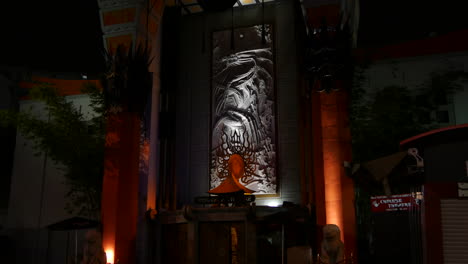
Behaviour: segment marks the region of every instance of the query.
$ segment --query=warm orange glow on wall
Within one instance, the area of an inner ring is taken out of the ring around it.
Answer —
[[[107,48],[108,52],[114,54],[116,50],[119,45],[122,45],[128,50],[133,42],[133,34],[129,34],[125,35],[121,35],[117,36],[109,37],[106,38]]]
[[[115,259],[119,260],[123,263],[133,263],[135,258],[135,248],[131,246],[135,241],[138,217],[138,183],[140,140],[140,122],[139,117],[134,113],[122,112],[117,114],[109,116],[107,122],[107,131],[114,133],[120,139],[115,141],[113,145],[106,145],[105,152],[105,164],[103,181],[102,202],[101,208],[103,228],[103,245],[105,249],[114,249]],[[119,210],[124,207],[126,210]]]
[[[82,90],[85,84],[90,83],[96,85],[101,90],[101,85],[99,80],[69,80],[53,78],[44,77],[36,76],[32,76],[30,81],[27,82],[25,81],[19,83],[19,87],[25,89],[30,89],[38,85],[38,83],[45,83],[57,89],[60,95],[66,96],[83,94]],[[26,96],[21,99],[26,99],[30,98]]]
[[[114,264],[114,250],[111,248],[109,248],[105,250],[107,261],[108,264]]]
[[[153,77],[153,83],[151,99],[151,122],[150,127],[151,135],[149,145],[149,160],[148,167],[147,190],[147,210],[156,209],[157,199],[157,180],[156,178],[159,173],[158,170],[157,162],[159,158],[157,149],[159,142],[158,136],[159,126],[159,105],[160,99],[159,95],[160,87],[160,81],[159,76],[154,74]],[[153,60],[153,64],[158,60]]]
[[[307,15],[309,24],[314,28],[316,28],[320,27],[323,18],[325,17],[328,24],[331,25],[335,25],[339,22],[340,14],[340,5],[338,4],[331,4],[327,5],[323,5],[312,8],[307,8]]]
[[[139,22],[141,25],[145,25],[145,29],[147,30],[147,34],[148,34],[151,36],[156,36],[157,32],[157,31],[159,28],[159,19],[154,16],[153,14],[149,14],[149,15],[145,12],[146,13],[142,13],[139,18]],[[141,35],[144,40],[146,40],[146,36],[145,38],[144,35]],[[146,26],[147,24],[147,28]]]
[[[104,26],[107,26],[119,24],[134,22],[135,18],[136,10],[136,8],[124,8],[126,9],[114,10],[103,13],[103,22]]]
[[[102,236],[103,247],[104,247],[107,257],[107,263],[113,263],[116,237],[115,233],[116,231],[116,207],[107,206],[112,203],[116,203],[117,199],[117,188],[118,184],[117,180],[120,174],[118,166],[108,158],[105,162],[106,166],[103,184],[107,186],[104,188],[103,193],[107,193],[107,195],[103,195],[102,200],[102,221],[104,225]],[[113,192],[104,192],[105,189],[113,190]],[[110,252],[112,255],[112,261],[110,261],[109,254]],[[112,168],[108,168],[107,165],[112,163]]]
[[[339,116],[337,103],[337,92],[328,94],[325,93],[321,94],[321,112],[323,148],[324,174],[325,200],[325,204],[326,224],[334,224],[340,227],[341,231],[341,239],[344,240],[343,219],[342,192],[341,184],[342,164],[342,153],[338,120]]]
[[[335,164],[325,164],[324,176],[325,186],[325,199],[326,221],[327,224],[333,224],[338,225],[343,230],[343,220],[342,195],[340,177],[340,168]],[[342,237],[344,232],[341,232]]]

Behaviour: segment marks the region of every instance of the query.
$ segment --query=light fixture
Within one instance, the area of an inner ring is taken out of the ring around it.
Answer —
[[[271,199],[270,200],[266,200],[265,203],[267,206],[272,207],[278,207],[283,203],[279,200],[275,200]]]
[[[106,249],[105,252],[107,260],[107,264],[114,264],[114,250],[112,249]]]

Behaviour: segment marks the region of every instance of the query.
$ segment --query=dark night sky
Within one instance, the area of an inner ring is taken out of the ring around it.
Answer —
[[[96,0],[44,0],[40,1],[24,0],[11,0],[1,4],[0,27],[0,64],[29,67],[33,70],[47,70],[59,72],[72,72],[95,73],[101,71],[103,66],[102,53],[103,44],[99,18],[99,10]]]
[[[407,41],[417,39],[427,38],[431,35],[439,35],[454,31],[468,28],[467,9],[463,3],[466,1],[452,0],[437,1],[429,0],[422,1],[408,0],[360,0],[361,6],[360,13],[361,11],[359,34],[359,45],[362,47],[377,46]]]
[[[99,11],[96,0],[8,0],[1,4],[0,21],[0,64],[20,66],[27,66],[32,69],[66,72],[79,72],[94,73],[102,71],[103,67],[102,51],[103,45],[99,17]],[[442,34],[468,27],[468,19],[465,19],[466,8],[458,0],[431,1],[391,0],[361,0],[361,13],[359,35],[359,47],[376,46],[427,37],[433,32],[437,34]]]

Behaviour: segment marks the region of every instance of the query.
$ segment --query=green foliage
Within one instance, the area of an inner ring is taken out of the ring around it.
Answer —
[[[356,71],[354,86],[352,92],[352,100],[350,112],[351,129],[353,144],[353,161],[358,162],[364,162],[394,153],[399,151],[399,141],[435,128],[435,121],[430,112],[435,110],[441,105],[446,103],[447,96],[463,88],[461,83],[468,80],[468,73],[460,71],[450,71],[433,73],[420,85],[412,91],[406,86],[390,86],[384,87],[371,94],[363,88],[364,76],[364,68]]]
[[[148,70],[149,65],[151,64],[150,51],[148,47],[138,46],[135,51],[132,49],[128,50],[123,46],[119,46],[116,50],[115,54],[106,54],[107,68],[103,82],[105,98],[105,106],[112,112],[124,111],[137,112],[142,118],[146,107],[151,89],[152,85],[152,81],[151,74]]]
[[[89,118],[64,97],[59,95],[57,89],[46,84],[41,84],[31,89],[29,95],[31,99],[43,102],[45,107],[45,112],[49,117],[45,119],[38,116],[35,108],[25,112],[5,111],[0,111],[0,125],[11,125],[16,126],[19,132],[32,143],[33,147],[37,154],[45,154],[56,163],[58,168],[63,170],[69,190],[67,197],[69,202],[66,209],[71,213],[76,213],[81,215],[94,216],[99,212],[100,204],[100,195],[102,187],[105,123],[105,109],[103,105],[103,95],[94,85],[89,83],[83,87],[83,91],[89,94],[91,101],[90,105],[93,112]]]
[[[365,161],[391,154],[399,150],[399,143],[401,140],[420,133],[428,129],[429,125],[418,123],[416,114],[420,111],[419,107],[414,103],[414,99],[409,92],[408,88],[399,86],[388,86],[377,92],[366,106],[361,106],[365,109],[360,109],[362,116],[353,116],[354,123],[352,127],[353,139],[353,145],[355,152],[354,156],[356,160]],[[359,117],[360,123],[356,122]]]

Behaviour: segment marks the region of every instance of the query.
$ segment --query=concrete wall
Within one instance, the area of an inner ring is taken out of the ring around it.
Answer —
[[[13,241],[15,252],[14,252],[16,263],[65,263],[68,234],[66,231],[54,231],[50,232],[45,228],[49,225],[71,217],[64,209],[66,202],[65,196],[68,189],[64,182],[63,172],[59,170],[60,166],[49,159],[43,154],[36,156],[31,142],[18,133],[16,139],[16,143],[8,209],[5,229],[4,231]],[[20,111],[31,111],[44,120],[48,117],[43,105],[38,102],[24,99],[20,104]],[[76,95],[67,97],[88,117],[92,114],[89,104],[89,97],[85,95]],[[69,239],[69,254],[71,257],[74,253],[75,232],[71,231]],[[79,246],[77,250],[82,250],[82,240],[85,232],[80,230],[77,234]]]
[[[219,30],[231,29],[231,10],[223,13],[201,14],[183,16],[180,29],[179,64],[177,87],[176,136],[176,170],[178,189],[178,201],[182,204],[193,204],[193,198],[197,196],[206,196],[209,189],[210,101],[211,77],[211,32]],[[300,193],[299,149],[297,75],[295,31],[295,17],[293,1],[277,1],[272,3],[265,4],[265,22],[274,25],[274,48],[277,97],[276,96],[277,148],[278,157],[277,174],[279,181],[279,196],[275,198],[257,198],[257,204],[265,204],[273,202],[281,204],[283,200],[300,203]],[[234,8],[234,19],[235,27],[243,27],[262,24],[262,12],[261,5]],[[203,27],[205,31],[205,51],[202,50]]]

